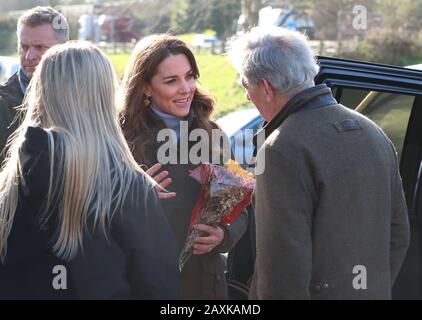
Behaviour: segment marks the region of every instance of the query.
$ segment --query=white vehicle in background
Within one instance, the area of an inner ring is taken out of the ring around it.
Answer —
[[[235,159],[244,169],[248,169],[249,164],[251,164],[253,156],[254,148],[252,138],[262,126],[263,120],[257,109],[254,107],[246,109],[234,111],[224,116],[216,121],[225,133],[229,139],[232,147],[232,152]],[[245,130],[249,130],[251,134],[247,135]]]
[[[195,34],[193,38],[192,37],[191,45],[192,47],[198,50],[202,49],[211,50],[211,52],[215,51],[217,49],[221,49],[221,40],[215,35],[199,34]]]
[[[283,27],[288,29],[305,33],[312,41],[315,37],[315,26],[310,13],[310,9],[302,8],[304,9],[293,9],[288,6],[284,5],[276,6],[278,5],[273,5],[262,8],[259,12],[259,17],[258,26],[272,26]]]
[[[15,73],[17,72],[20,66],[19,59],[17,58],[4,56],[0,56],[0,83],[4,82],[5,81],[9,78]]]

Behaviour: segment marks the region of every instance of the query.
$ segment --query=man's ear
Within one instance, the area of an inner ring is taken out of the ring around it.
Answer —
[[[270,83],[264,78],[261,78],[260,81],[260,83],[263,87],[264,88],[267,102],[270,102],[274,97],[275,93],[274,89]]]

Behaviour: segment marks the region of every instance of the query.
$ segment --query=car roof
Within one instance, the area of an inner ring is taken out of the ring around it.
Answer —
[[[246,109],[238,110],[230,113],[217,120],[216,122],[222,129],[226,133],[228,137],[230,137],[247,124],[259,116],[258,110],[254,107]]]

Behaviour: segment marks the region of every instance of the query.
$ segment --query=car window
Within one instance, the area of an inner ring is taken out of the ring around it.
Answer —
[[[253,142],[253,136],[262,128],[263,120],[261,116],[257,116],[257,118],[250,122],[232,136],[231,143],[232,148],[232,152],[234,156],[236,161],[246,170],[253,162],[253,155],[254,151]]]
[[[343,105],[351,109],[356,109],[356,108],[362,101],[371,91],[369,90],[343,88],[335,87],[333,89],[332,88],[333,96]]]
[[[386,134],[393,143],[397,151],[399,160],[400,159],[407,128],[409,121],[410,115],[415,98],[414,96],[394,93],[344,88],[343,87],[341,95],[340,103],[344,104],[349,103],[348,107],[354,107],[359,112],[365,115],[377,124]],[[357,105],[356,103],[356,97],[363,98]]]

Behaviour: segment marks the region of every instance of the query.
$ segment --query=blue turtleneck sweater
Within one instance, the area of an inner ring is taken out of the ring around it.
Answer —
[[[164,122],[167,128],[172,130],[175,132],[176,136],[176,142],[179,140],[180,136],[180,123],[184,118],[179,117],[165,113],[161,111],[157,108],[153,106],[151,106],[151,111],[159,118]]]

